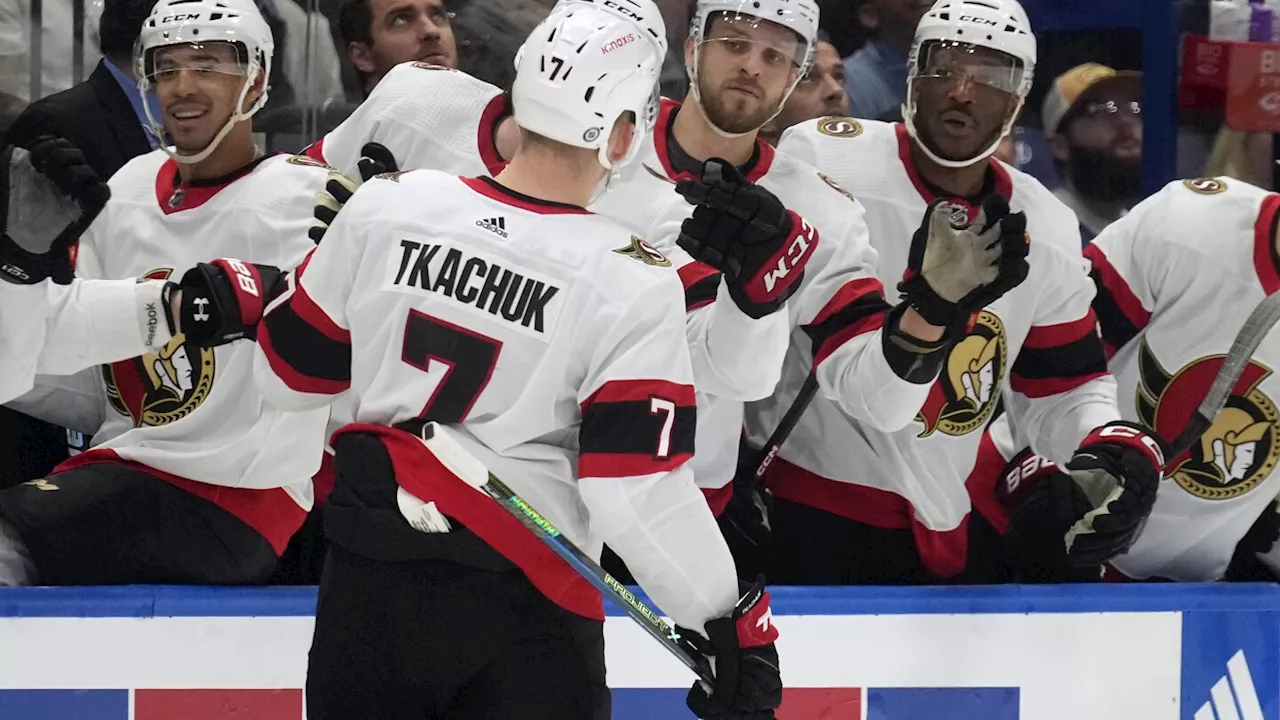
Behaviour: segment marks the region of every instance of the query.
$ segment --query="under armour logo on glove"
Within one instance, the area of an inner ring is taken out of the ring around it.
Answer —
[[[200,322],[204,322],[210,320],[210,315],[205,311],[210,301],[206,298],[195,298],[192,303],[197,306],[198,310],[193,315],[193,320]]]

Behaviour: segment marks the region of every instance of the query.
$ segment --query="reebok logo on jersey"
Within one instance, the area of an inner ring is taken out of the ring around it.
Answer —
[[[395,275],[391,286],[427,292],[446,297],[463,306],[501,318],[539,339],[553,328],[558,308],[548,311],[549,305],[560,289],[548,280],[531,278],[525,270],[518,272],[501,266],[497,258],[487,257],[471,249],[465,253],[457,248],[407,239],[401,239],[402,254],[397,263],[393,257],[391,268]]]
[[[1210,691],[1210,700],[1202,705],[1194,714],[1194,720],[1240,720],[1263,720],[1264,716],[1256,689],[1243,650],[1236,652],[1227,663],[1227,674],[1219,678]]]
[[[508,238],[508,234],[505,229],[505,217],[500,216],[495,218],[489,218],[476,221],[476,225],[482,228],[490,231],[504,238]]]

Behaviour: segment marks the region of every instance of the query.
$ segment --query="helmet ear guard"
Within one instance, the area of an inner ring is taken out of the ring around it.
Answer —
[[[1037,43],[1025,11],[1017,0],[938,0],[917,25],[915,38],[908,56],[908,83],[906,99],[901,110],[907,131],[927,157],[942,167],[956,168],[969,166],[986,159],[995,152],[1003,138],[1011,132],[1032,85],[1037,58]],[[1013,59],[1022,72],[1015,83],[1011,83],[1012,92],[1017,98],[1017,104],[1006,119],[1002,132],[991,145],[974,157],[966,160],[952,160],[943,158],[919,138],[915,121],[916,107],[916,82],[921,76],[921,62],[927,59],[927,51],[933,43],[985,48],[999,52]]]

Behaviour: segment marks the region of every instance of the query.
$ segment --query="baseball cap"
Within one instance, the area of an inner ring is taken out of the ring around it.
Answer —
[[[1050,138],[1059,131],[1061,122],[1089,91],[1098,89],[1109,83],[1134,83],[1140,85],[1143,73],[1136,71],[1118,71],[1110,67],[1096,63],[1086,63],[1075,67],[1055,79],[1044,101],[1042,113],[1042,123],[1045,136]]]

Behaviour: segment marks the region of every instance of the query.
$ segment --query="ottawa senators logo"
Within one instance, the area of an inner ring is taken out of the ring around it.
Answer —
[[[816,129],[822,134],[834,137],[846,137],[850,138],[860,136],[864,131],[863,126],[854,118],[838,116],[828,116],[820,119]]]
[[[817,172],[819,178],[830,187],[851,201],[855,201],[855,199],[851,192],[839,185],[833,178],[822,172]]]
[[[942,373],[931,389],[927,400],[915,419],[925,426],[919,437],[927,437],[938,431],[947,435],[962,436],[985,426],[993,411],[999,396],[999,389],[1007,370],[1007,343],[1002,321],[994,314],[986,310],[980,313],[974,326],[965,338],[952,348]]]
[[[188,346],[180,333],[158,352],[103,366],[102,373],[109,402],[117,412],[131,418],[135,427],[164,425],[178,420],[194,411],[209,395],[215,375],[214,349]],[[166,280],[173,273],[171,268],[149,271],[144,278]]]
[[[661,252],[646,241],[632,234],[630,245],[616,249],[613,252],[638,260],[646,264],[661,267],[671,267],[671,262]]]
[[[1280,451],[1279,419],[1275,405],[1258,387],[1273,371],[1251,360],[1213,424],[1189,450],[1179,457],[1170,459],[1166,476],[1171,477],[1188,493],[1207,500],[1226,500],[1245,494],[1260,484],[1275,468]],[[1209,389],[1224,360],[1223,354],[1202,358],[1187,365],[1171,376],[1162,366],[1144,340],[1139,351],[1140,384],[1136,394],[1136,408],[1141,422],[1166,438],[1173,438],[1182,430]]]
[[[1227,190],[1227,183],[1221,178],[1203,178],[1187,179],[1183,181],[1184,186],[1195,193],[1203,195],[1215,195],[1223,193]]]

